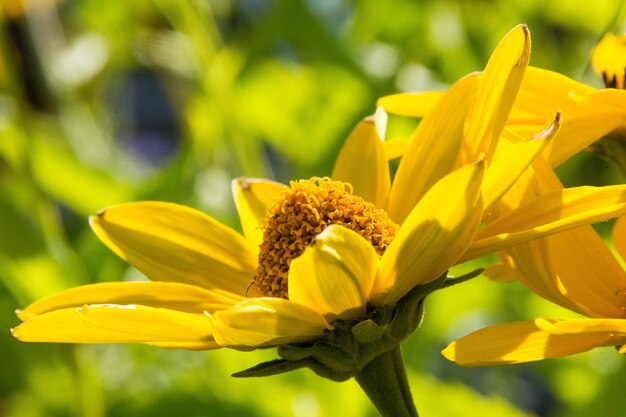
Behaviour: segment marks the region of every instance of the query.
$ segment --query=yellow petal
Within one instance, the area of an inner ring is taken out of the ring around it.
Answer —
[[[614,226],[612,233],[612,242],[615,248],[623,260],[626,260],[626,215],[618,218]]]
[[[496,155],[495,159],[486,172],[482,188],[482,192],[485,211],[489,211],[491,207],[513,184],[532,163],[548,142],[558,131],[560,124],[560,117],[558,113],[555,119],[544,129],[536,135],[524,141],[509,146],[506,142],[502,141],[499,149],[507,149]]]
[[[214,310],[228,308],[246,298],[220,289],[209,290],[195,286],[178,283],[166,282],[123,282],[121,283],[101,283],[75,287],[38,300],[18,312],[18,316],[23,320],[51,311],[88,304],[136,304],[146,306],[165,308],[180,311],[193,312],[201,314],[205,311],[213,312]]]
[[[486,267],[482,274],[490,280],[496,282],[510,282],[515,281],[515,276],[511,272],[505,265],[501,264],[493,264]]]
[[[527,137],[537,131],[557,110],[563,115],[563,122],[560,131],[543,152],[543,155],[554,168],[608,133],[623,125],[626,106],[626,91],[610,89],[598,91],[591,87],[554,72],[528,67],[520,91],[507,123],[509,127],[521,135]]]
[[[241,223],[244,235],[249,242],[258,247],[262,243],[263,235],[263,220],[266,214],[267,209],[276,198],[280,197],[280,192],[289,188],[285,185],[264,179],[238,178],[232,181],[232,192]]]
[[[392,185],[389,204],[389,215],[397,223],[401,224],[417,203],[436,182],[454,169],[461,149],[466,113],[474,97],[474,93],[478,83],[477,75],[473,74],[462,79],[453,85],[438,102],[432,112],[423,119],[410,139],[409,147],[400,163]]]
[[[416,285],[433,281],[451,267],[466,249],[472,239],[479,224],[482,213],[482,205],[480,197],[480,190],[484,169],[484,160],[474,164],[467,165],[453,172],[437,182],[412,211],[381,259],[378,278],[371,295],[372,304],[379,306],[397,301]]]
[[[598,236],[588,225],[578,228],[513,246],[498,254],[501,260],[515,275],[520,282],[541,296],[559,305],[585,315],[609,317],[622,314],[619,310],[624,304],[616,296],[616,291],[624,286],[624,272]],[[525,201],[534,197],[562,190],[562,185],[550,167],[542,159],[538,159],[522,176],[511,189],[494,207],[494,217],[508,215]],[[463,256],[470,259],[472,248]]]
[[[624,291],[626,287],[626,272],[608,248],[603,240],[591,227],[589,226],[549,237],[550,255],[554,266],[569,298],[583,308],[586,315],[597,317],[623,317],[626,304],[626,295]]]
[[[337,158],[332,176],[334,180],[344,181],[351,184],[355,195],[359,195],[379,208],[386,209],[390,185],[390,178],[388,162],[385,152],[385,148],[383,140],[387,117],[380,107],[376,114],[365,118],[355,127],[346,140]]]
[[[432,92],[402,93],[382,97],[378,99],[377,106],[383,107],[386,112],[399,115],[417,117],[422,118],[432,110],[443,95],[443,92],[434,91]]]
[[[616,88],[622,89],[626,87],[625,83],[626,81],[626,36],[617,36],[611,33],[606,33],[593,50],[591,60],[592,65],[595,71],[603,76],[606,85]]]
[[[396,139],[388,140],[384,142],[385,148],[385,152],[388,160],[392,160],[402,158],[406,153],[408,149],[409,145],[409,139],[397,138]]]
[[[589,314],[587,310],[569,298],[567,291],[564,287],[554,266],[552,260],[549,242],[551,238],[540,239],[510,248],[503,252],[499,252],[498,255],[501,261],[516,278],[521,283],[532,291],[544,298],[560,306],[584,315]]]
[[[606,319],[591,318],[585,319],[559,321],[540,319],[535,320],[537,326],[542,330],[551,334],[559,334],[596,333],[626,334],[626,319]]]
[[[559,305],[582,314],[587,314],[583,309],[567,297],[567,293],[559,279],[550,256],[549,239],[543,238],[509,248],[505,251],[498,253],[500,260],[515,276],[520,282],[537,294]],[[541,159],[537,159],[534,164],[525,171],[510,190],[506,193],[483,219],[489,222],[496,218],[506,215],[529,199],[556,190],[562,189],[563,187],[551,168]],[[462,259],[472,257],[471,246]],[[507,143],[503,141],[501,145]]]
[[[243,295],[256,269],[257,248],[245,240],[242,236],[203,213],[185,206],[162,202],[139,202],[112,206],[90,217],[90,223],[97,236],[113,251],[151,279],[159,281],[173,281],[197,285],[209,289],[220,289]]]
[[[179,342],[203,343],[212,340],[210,322],[206,316],[175,311],[171,310],[133,305],[87,305],[82,307],[62,309],[36,316],[24,322],[12,330],[12,335],[22,341],[33,342],[76,343],[146,343]]]
[[[203,350],[216,349],[222,347],[214,341],[204,341],[202,342],[163,342],[145,343],[147,344],[161,348],[168,349],[178,349],[193,350],[198,351]]]
[[[239,347],[255,347],[309,341],[321,336],[324,331],[332,328],[321,315],[311,308],[280,298],[250,298],[229,309],[216,312],[212,317],[213,334],[217,343],[222,346]]]
[[[607,333],[589,333],[555,334],[544,331],[533,320],[524,322],[516,322],[484,328],[468,335],[452,343],[441,352],[448,359],[464,366],[474,366],[521,363],[576,354],[590,350],[596,347],[615,345],[623,343],[624,337],[616,337]],[[555,323],[555,319],[548,322]]]
[[[602,187],[591,187],[587,186],[558,190],[542,195],[506,215],[499,218],[488,225],[479,233],[463,258],[467,260],[535,239],[615,217],[626,212],[626,185],[617,185]]]
[[[584,114],[585,110],[580,107],[580,100],[576,97],[582,97],[597,90],[596,89],[555,72],[529,66],[526,71],[519,91],[507,124],[513,126],[517,125],[530,124],[534,125],[530,133],[535,132],[558,111],[562,113],[564,121],[570,118]]]
[[[476,101],[468,116],[468,124],[465,141],[466,147],[466,161],[476,160],[481,153],[486,153],[488,162],[490,161],[522,81],[530,56],[530,34],[528,28],[524,25],[518,25],[505,36],[496,48],[489,59],[476,94]]]
[[[615,112],[609,112],[596,108],[589,110],[586,114],[579,116],[568,117],[564,113],[562,126],[556,137],[544,150],[543,155],[551,166],[556,167],[611,132],[623,126],[626,119],[624,114]],[[622,104],[626,107],[626,99]]]
[[[331,225],[315,237],[315,245],[308,247],[302,255],[291,262],[289,273],[289,299],[294,302],[308,306],[326,317],[329,322],[337,318],[348,320],[364,316],[368,296],[374,281],[378,263],[378,256],[372,246],[361,236],[349,229],[338,225]]]

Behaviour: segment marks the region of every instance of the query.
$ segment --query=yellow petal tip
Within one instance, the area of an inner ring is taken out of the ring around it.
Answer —
[[[14,312],[19,319],[23,321],[24,321],[32,317],[32,314],[28,313],[25,311],[20,309],[16,309]]]
[[[562,121],[562,115],[560,110],[556,112],[556,113],[554,118],[544,126],[542,130],[528,138],[527,141],[538,140],[543,140],[548,141],[554,137],[561,127]]]
[[[17,327],[9,329],[10,332],[13,337],[19,340],[21,340],[21,338],[17,330]]]
[[[104,218],[106,211],[106,209],[102,209],[100,210],[94,214],[89,216],[88,221],[88,225],[89,223],[90,227],[94,227],[98,222]]]
[[[441,351],[441,355],[443,356],[450,361],[451,361],[455,362],[456,356],[455,346],[455,342],[452,342],[445,348]]]

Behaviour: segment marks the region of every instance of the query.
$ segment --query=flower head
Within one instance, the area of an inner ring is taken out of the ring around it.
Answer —
[[[338,224],[353,230],[371,244],[378,255],[382,256],[396,234],[399,226],[392,221],[382,209],[376,209],[373,204],[365,201],[362,197],[354,195],[350,184],[325,178],[313,178],[309,180],[292,181],[290,189],[282,192],[280,196],[267,210],[263,223],[263,241],[260,246],[258,266],[250,289],[266,296],[288,298],[288,274],[291,261],[299,257],[329,225]]]

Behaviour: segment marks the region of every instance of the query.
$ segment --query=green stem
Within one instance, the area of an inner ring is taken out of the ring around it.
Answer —
[[[399,345],[393,349],[379,356],[363,368],[360,373],[355,376],[357,382],[370,399],[380,413],[382,417],[418,417],[418,413],[414,405]]]

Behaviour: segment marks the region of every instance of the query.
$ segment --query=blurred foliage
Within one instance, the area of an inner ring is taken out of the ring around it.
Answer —
[[[601,81],[588,71],[589,50],[606,30],[623,31],[621,5],[612,0],[522,0],[361,1],[299,0],[108,0],[1,0],[0,63],[0,329],[0,417],[198,416],[375,416],[375,412],[354,382],[334,384],[304,371],[265,380],[235,380],[228,375],[275,356],[270,350],[251,353],[166,351],[143,346],[85,346],[21,344],[5,330],[17,324],[13,310],[53,291],[85,283],[138,278],[138,274],[105,249],[90,232],[86,216],[110,204],[145,199],[172,201],[196,207],[237,228],[229,181],[236,176],[266,177],[281,181],[329,174],[342,140],[360,118],[373,112],[376,97],[399,91],[443,88],[465,74],[482,68],[497,41],[518,22],[529,24],[534,42],[531,63],[599,86]],[[620,381],[626,366],[610,348],[559,360],[510,367],[464,369],[443,360],[438,353],[445,343],[482,325],[541,316],[566,318],[569,314],[530,294],[517,284],[492,284],[481,278],[430,296],[425,324],[404,346],[416,403],[424,416],[494,415],[501,416],[618,416],[626,405]],[[568,184],[603,184],[624,181],[609,163],[592,155],[581,155],[559,171]],[[397,119],[391,133],[406,131],[411,123]]]

